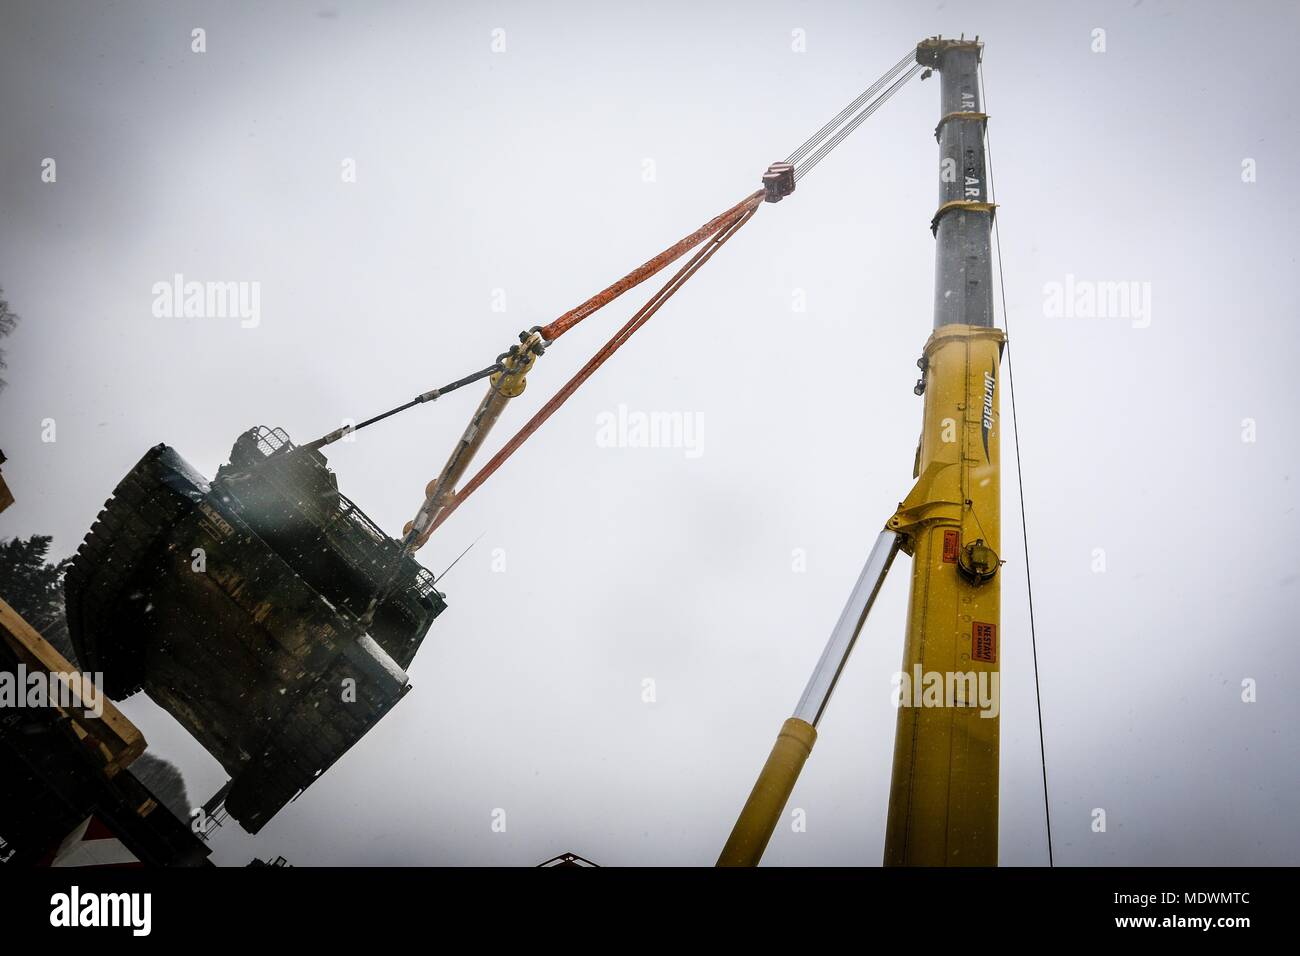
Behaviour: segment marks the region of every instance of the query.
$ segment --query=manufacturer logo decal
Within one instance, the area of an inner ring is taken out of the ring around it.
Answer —
[[[989,437],[993,424],[993,403],[996,380],[991,370],[984,372],[984,387],[982,425],[982,435],[983,445],[986,456],[986,461],[990,461],[989,448]]]

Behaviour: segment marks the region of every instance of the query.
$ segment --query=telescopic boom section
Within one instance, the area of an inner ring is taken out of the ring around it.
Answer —
[[[978,81],[982,44],[977,41],[929,39],[917,45],[917,62],[941,73],[941,116],[934,132],[940,146],[940,177],[939,204],[930,224],[936,239],[935,329],[956,323],[990,328],[993,324],[992,275],[990,232],[993,207],[988,201],[984,133],[987,116],[981,110]]]

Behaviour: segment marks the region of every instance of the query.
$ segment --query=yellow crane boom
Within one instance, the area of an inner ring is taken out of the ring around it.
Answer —
[[[934,38],[918,43],[915,62],[941,74],[941,115],[935,134],[940,146],[940,201],[930,224],[936,239],[935,328],[918,363],[923,373],[915,391],[926,398],[912,489],[882,531],[794,714],[785,724],[719,858],[720,866],[757,865],[816,740],[818,721],[897,551],[913,557],[907,633],[898,681],[899,702],[884,858],[886,865],[993,865],[997,864],[1000,656],[1000,433],[998,380],[1005,335],[993,326],[990,230],[994,209],[989,201],[978,78],[982,46],[977,40]]]

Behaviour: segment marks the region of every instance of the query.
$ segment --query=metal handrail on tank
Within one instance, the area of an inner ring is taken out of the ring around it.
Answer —
[[[372,568],[373,556],[368,548],[362,548],[353,533],[342,531],[343,522],[365,534],[372,544],[381,546],[387,551],[395,551],[400,546],[351,499],[336,490],[330,497],[336,501],[338,507],[326,509],[329,513],[323,515],[322,530],[334,542],[340,553],[359,571],[366,573]],[[294,445],[289,436],[282,428],[259,425],[248,430],[257,448],[266,459],[303,449]],[[436,591],[434,574],[411,560],[403,563],[415,566],[416,571],[405,588],[421,598],[427,598]],[[323,464],[325,458],[313,449],[306,449],[307,453],[319,456]]]

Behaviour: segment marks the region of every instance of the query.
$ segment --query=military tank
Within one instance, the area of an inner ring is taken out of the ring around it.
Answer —
[[[65,577],[69,632],[84,671],[102,674],[107,695],[120,700],[142,690],[168,712],[220,762],[231,778],[225,790],[225,810],[253,834],[373,727],[411,689],[406,672],[432,622],[447,606],[430,572],[418,564],[341,492],[324,456],[315,448],[295,446],[282,429],[257,426],[240,435],[211,484],[167,444],[154,445],[118,485],[83,541]],[[379,598],[367,627],[365,610]]]

